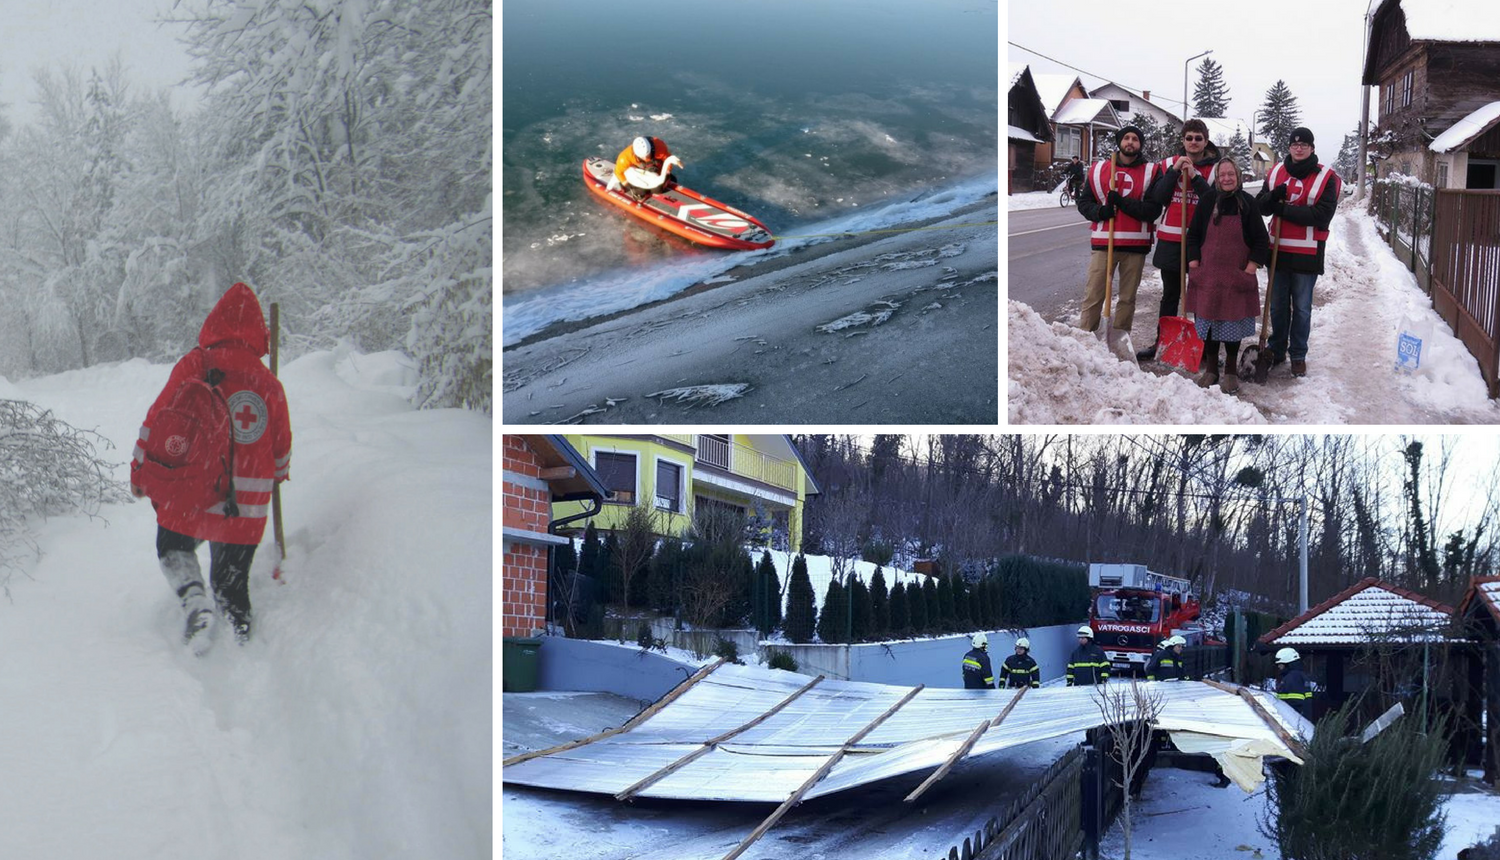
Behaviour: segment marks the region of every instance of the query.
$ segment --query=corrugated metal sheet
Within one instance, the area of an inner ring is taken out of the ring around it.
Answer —
[[[1444,641],[1443,629],[1451,620],[1448,614],[1405,596],[1371,585],[1275,639],[1276,645],[1358,645],[1380,640],[1393,640],[1403,642]]]
[[[910,692],[911,688],[826,679],[764,722],[741,733],[639,792],[640,796],[701,800],[780,802],[786,800],[852,737]],[[616,795],[700,748],[705,741],[731,731],[768,712],[808,682],[806,675],[725,664],[645,721],[628,731],[581,746],[503,767],[504,783]],[[924,689],[853,748],[805,797],[826,795],[894,776],[940,767],[960,747],[982,720],[993,720],[1013,698],[1015,690]],[[1143,687],[1162,696],[1161,729],[1207,734],[1260,745],[1292,758],[1273,731],[1238,697],[1198,682],[1141,682]],[[1095,688],[1049,687],[1028,691],[1000,726],[988,729],[968,755],[973,757],[1094,727],[1103,722]],[[1267,693],[1256,696],[1291,734],[1310,734],[1311,726]]]

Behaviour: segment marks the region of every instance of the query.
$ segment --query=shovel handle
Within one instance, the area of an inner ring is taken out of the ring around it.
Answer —
[[[1103,313],[1104,327],[1107,335],[1110,326],[1111,310],[1111,297],[1113,274],[1113,259],[1116,218],[1112,215],[1109,222],[1109,228],[1107,242],[1107,252],[1105,272],[1106,280]],[[1110,157],[1110,172],[1108,190],[1113,193],[1116,189],[1116,163],[1117,153],[1112,153]]]
[[[1177,315],[1180,317],[1185,315],[1186,294],[1188,286],[1186,253],[1187,249],[1188,228],[1191,222],[1191,209],[1188,202],[1189,185],[1187,171],[1182,171],[1181,176],[1181,185],[1183,217],[1180,236],[1180,287],[1178,311]]]
[[[1279,236],[1272,235],[1272,251],[1266,291],[1263,307],[1259,345],[1261,349],[1265,348],[1268,341],[1269,312],[1279,249]]]

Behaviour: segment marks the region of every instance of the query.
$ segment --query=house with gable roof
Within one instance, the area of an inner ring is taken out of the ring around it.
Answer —
[[[1500,19],[1491,0],[1374,0],[1361,83],[1378,88],[1378,127],[1372,134],[1372,149],[1381,159],[1376,172],[1380,178],[1396,173],[1413,176],[1438,188],[1500,189]]]
[[[1053,140],[1049,109],[1044,106],[1027,64],[1011,63],[1010,67],[1011,79],[1007,102],[1008,120],[1008,194],[1034,191],[1037,159],[1036,150],[1038,146],[1050,144]]]
[[[1469,679],[1476,699],[1481,702],[1484,716],[1483,724],[1488,729],[1479,737],[1480,757],[1484,772],[1484,780],[1494,786],[1500,786],[1500,576],[1473,577],[1468,588],[1458,607],[1458,615],[1467,634],[1476,644],[1478,666]]]

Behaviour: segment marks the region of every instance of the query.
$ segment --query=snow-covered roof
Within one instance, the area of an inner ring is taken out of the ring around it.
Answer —
[[[1412,591],[1369,577],[1310,609],[1306,613],[1263,635],[1259,642],[1273,647],[1305,645],[1359,646],[1381,641],[1411,643],[1445,641],[1443,629],[1453,620],[1455,609]]]
[[[1110,102],[1104,99],[1076,99],[1066,103],[1053,115],[1053,121],[1058,124],[1083,124],[1094,122],[1113,127],[1119,124],[1118,116]]]
[[[1430,145],[1431,150],[1438,153],[1446,153],[1462,148],[1500,122],[1500,101],[1495,101],[1484,106],[1466,116],[1436,138]]]
[[[1461,42],[1500,41],[1500,15],[1496,14],[1493,0],[1398,0],[1405,17],[1407,33],[1413,41],[1456,41]]]
[[[1143,92],[1127,88],[1112,81],[1108,81],[1095,89],[1088,91],[1091,97],[1101,97],[1100,94],[1111,88],[1130,95],[1132,103],[1132,114],[1141,112],[1133,109],[1137,100],[1146,104],[1171,117],[1173,121],[1180,122],[1178,115],[1171,109],[1153,99],[1147,98]]]
[[[1460,605],[1460,614],[1466,618],[1474,611],[1476,606],[1481,607],[1491,615],[1495,622],[1500,623],[1500,576],[1476,577],[1471,582],[1470,587]]]
[[[1028,67],[1028,64],[1022,63],[1015,63],[1013,62],[1008,64],[1009,74],[1009,86],[1014,86],[1022,75],[1023,75]]]
[[[1062,105],[1072,87],[1076,85],[1082,88],[1080,79],[1075,75],[1040,73],[1033,70],[1031,76],[1045,108],[1050,112],[1057,111]]]
[[[1008,139],[1011,139],[1041,143],[1045,142],[1037,138],[1029,132],[1012,125],[1008,125]]]

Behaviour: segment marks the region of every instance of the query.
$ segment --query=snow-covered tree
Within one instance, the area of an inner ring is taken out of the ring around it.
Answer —
[[[1237,128],[1235,134],[1222,148],[1223,154],[1234,158],[1242,173],[1251,169],[1252,159],[1252,152],[1248,141],[1243,133]]]
[[[1196,115],[1200,117],[1220,118],[1225,116],[1229,101],[1229,91],[1224,79],[1222,66],[1210,58],[1205,58],[1199,67],[1199,78],[1194,89],[1193,99]]]
[[[1258,130],[1266,136],[1266,142],[1280,159],[1287,154],[1287,143],[1292,130],[1300,125],[1300,112],[1297,106],[1297,100],[1283,80],[1279,80],[1267,91],[1260,113],[1260,125]]]
[[[1353,132],[1345,135],[1333,166],[1334,170],[1347,182],[1353,182],[1357,180],[1359,155],[1359,129],[1357,125]]]

